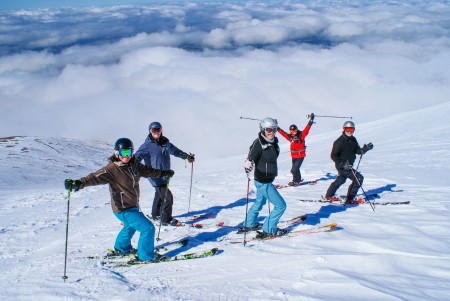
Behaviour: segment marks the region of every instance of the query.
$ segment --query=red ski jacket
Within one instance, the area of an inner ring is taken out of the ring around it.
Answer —
[[[278,130],[279,133],[291,143],[290,145],[291,155],[292,158],[302,158],[306,156],[305,147],[305,138],[308,134],[311,127],[308,123],[302,132],[297,130],[297,134],[295,135],[289,134],[284,131],[280,128]]]

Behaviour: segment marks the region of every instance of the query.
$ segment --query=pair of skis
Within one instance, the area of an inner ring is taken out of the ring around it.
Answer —
[[[313,185],[317,184],[317,180],[312,180],[310,181],[304,181],[297,184],[274,184],[274,187],[277,189],[281,189],[290,187],[294,187],[306,185]]]
[[[283,236],[270,236],[264,239],[260,239],[256,238],[256,236],[245,242],[247,243],[252,241],[263,240],[270,240],[274,239],[278,237],[293,237],[308,234],[327,232],[333,231],[338,225],[335,223],[325,225],[312,227],[312,228],[289,231]],[[279,222],[278,225],[280,228],[284,228],[297,225],[303,223],[307,218],[307,214],[301,215],[288,220]],[[228,236],[221,239],[218,241],[227,241],[230,243],[243,243],[242,239],[238,240],[235,236],[231,237]],[[236,233],[243,233],[242,231],[240,232],[239,231]]]
[[[369,200],[366,200],[366,199],[362,197],[358,197],[351,201],[347,201],[341,197],[334,197],[331,199],[323,199],[325,198],[317,199],[298,199],[298,201],[303,202],[310,202],[325,203],[345,205],[362,205],[369,204],[370,201],[374,206],[379,205],[406,205],[410,204],[410,201],[376,201],[374,200],[381,197],[377,194],[369,194],[367,196]]]
[[[195,228],[203,228],[207,226],[223,227],[224,223],[225,222],[221,221],[213,223],[209,222],[205,223],[206,222],[195,222],[200,220],[213,218],[217,215],[213,212],[208,212],[203,214],[197,215],[190,217],[185,220],[181,220],[175,225],[172,226],[177,227],[187,226]],[[157,224],[160,220],[154,220]],[[150,216],[148,214],[147,217],[153,220]]]
[[[102,259],[100,263],[102,265],[110,267],[128,267],[167,262],[195,259],[208,257],[216,255],[219,250],[218,248],[213,248],[203,251],[190,253],[179,255],[174,256],[160,261],[140,261],[135,254],[121,255],[117,255],[113,252],[111,253],[112,250],[107,250],[109,251]],[[189,241],[189,238],[185,238],[178,241],[168,243],[164,245],[155,248],[155,251],[159,254],[162,252],[166,253],[167,252],[187,245]],[[96,257],[92,257],[93,260]]]

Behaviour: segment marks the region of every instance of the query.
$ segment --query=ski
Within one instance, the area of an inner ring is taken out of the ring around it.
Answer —
[[[259,241],[272,240],[276,238],[288,237],[292,237],[309,234],[319,233],[326,232],[330,232],[336,229],[337,225],[336,223],[332,223],[326,225],[313,227],[308,229],[304,229],[292,231],[287,232],[285,235],[281,236],[271,236],[264,239],[259,239],[255,237],[251,238],[245,242],[248,243],[254,241]],[[244,242],[240,239],[239,241],[232,237],[233,240],[228,242],[233,244],[242,243]],[[223,240],[227,241],[227,238]]]
[[[104,255],[85,256],[84,258],[89,259],[100,259],[108,261],[114,261],[119,260],[126,259],[130,260],[136,258],[136,253],[120,254],[119,254],[113,249],[107,249],[106,254]],[[155,252],[159,253],[168,251],[173,250],[177,248],[182,247],[187,245],[189,241],[189,238],[185,238],[174,242],[170,242],[163,246],[157,247],[155,247]]]
[[[299,224],[303,222],[307,219],[307,215],[305,214],[290,219],[285,221],[280,221],[278,224],[281,228],[289,226],[291,226]]]
[[[406,205],[410,204],[410,201],[386,201],[376,202],[377,201],[371,203],[376,206],[379,205]],[[364,205],[369,203],[367,202],[347,202],[341,204],[348,205]]]
[[[204,258],[216,255],[219,249],[217,248],[213,248],[208,250],[200,252],[191,253],[180,255],[175,256],[168,259],[156,262],[150,261],[140,261],[136,259],[133,259],[126,262],[106,262],[103,264],[109,267],[124,267],[141,266],[151,264],[170,262],[186,260],[202,258]]]
[[[212,212],[208,212],[206,213],[189,217],[186,219],[185,220],[179,219],[177,224],[173,225],[170,226],[175,227],[179,227],[193,224],[190,222],[192,222],[204,219],[214,218],[216,215],[216,213]],[[154,219],[149,215],[146,216],[156,224],[160,224],[160,220],[158,219],[156,220]],[[200,228],[201,228],[201,226],[197,226]]]
[[[198,223],[188,224],[190,227],[199,228],[199,229],[207,227],[220,227],[224,226],[224,222],[222,221],[214,223]]]
[[[305,181],[301,182],[300,183],[296,185],[282,184],[274,184],[274,187],[277,189],[281,189],[289,187],[294,187],[306,185],[313,185],[317,184],[317,180],[313,180],[309,181]]]
[[[159,253],[162,252],[166,252],[177,248],[186,246],[188,244],[189,240],[189,238],[185,238],[181,240],[176,242],[170,242],[165,245],[157,247],[155,247],[155,252]]]
[[[201,219],[205,219],[214,218],[216,215],[216,213],[212,212],[208,212],[203,214],[197,215],[195,215],[191,217],[187,218],[186,222],[187,221],[197,221]]]
[[[377,194],[371,194],[366,196],[369,198],[369,201],[362,197],[358,197],[354,200],[349,202],[344,199],[340,197],[335,197],[332,199],[323,199],[325,198],[317,199],[298,199],[298,201],[303,202],[309,202],[328,203],[340,205],[360,205],[369,204],[369,202],[374,205],[405,205],[410,204],[410,201],[377,201],[373,200],[381,197]]]
[[[280,221],[278,224],[281,228],[291,226],[297,225],[303,222],[307,219],[307,215],[305,214],[290,219],[285,221]],[[244,227],[240,226],[236,234],[242,234],[246,232],[248,233],[254,231],[259,230],[262,225],[260,225],[260,227],[256,229],[251,229],[246,231],[245,232]],[[222,239],[221,239],[218,241],[225,240],[226,240],[226,238]]]
[[[105,255],[90,255],[80,258],[91,259],[89,260],[96,259],[109,260],[126,259],[130,260],[131,259],[136,258],[136,253],[132,252],[133,253],[123,254],[119,254],[113,249],[108,248]]]
[[[336,229],[337,225],[337,223],[330,223],[332,224],[327,224],[327,225],[315,227],[308,229],[297,230],[289,232],[285,235],[288,237],[293,237],[306,234],[320,233],[323,232],[330,232]]]

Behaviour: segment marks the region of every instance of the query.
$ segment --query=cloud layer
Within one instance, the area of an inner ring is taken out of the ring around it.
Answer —
[[[155,119],[162,122],[167,136],[181,149],[207,156],[245,153],[259,128],[257,122],[238,119],[241,115],[255,118],[276,117],[283,129],[295,122],[300,128],[307,123],[306,114],[352,116],[357,124],[428,105],[450,101],[450,5],[445,1],[420,2],[390,1],[368,1],[358,5],[335,1],[269,2],[219,2],[75,8],[71,9],[0,11],[0,136],[21,135],[59,136],[112,141],[121,136],[128,136],[138,144],[146,137],[148,124]],[[338,133],[343,119],[319,119],[311,134],[332,130]]]

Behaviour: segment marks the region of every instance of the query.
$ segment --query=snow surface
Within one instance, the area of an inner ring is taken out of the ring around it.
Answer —
[[[170,185],[175,197],[174,215],[181,218],[205,212],[214,212],[217,216],[210,221],[225,221],[225,227],[203,229],[162,227],[158,245],[187,236],[191,239],[186,247],[170,252],[174,255],[218,247],[219,254],[210,258],[126,268],[108,268],[83,256],[103,254],[113,243],[121,224],[111,213],[108,186],[90,187],[71,195],[67,272],[68,280],[63,281],[67,196],[62,184],[65,178],[79,178],[104,165],[112,147],[109,143],[46,137],[0,137],[0,148],[3,154],[0,159],[0,265],[2,265],[0,300],[449,300],[450,284],[450,205],[449,196],[450,154],[450,102],[358,125],[355,134],[360,143],[374,142],[375,148],[361,158],[360,170],[365,177],[364,189],[368,193],[379,193],[381,198],[376,201],[411,201],[411,205],[377,206],[374,213],[368,205],[348,206],[298,202],[299,198],[320,198],[337,174],[329,157],[332,143],[340,134],[340,130],[318,135],[313,132],[320,122],[313,127],[307,139],[308,153],[302,169],[305,180],[318,179],[318,184],[280,190],[288,205],[282,221],[307,212],[309,218],[295,229],[304,229],[333,222],[338,224],[336,231],[246,244],[233,244],[218,240],[234,232],[245,216],[247,180],[242,166],[246,155],[195,162],[190,212],[187,213],[191,172],[190,165],[178,167]],[[291,179],[288,145],[281,136],[282,150],[279,159],[279,175],[274,183],[286,183]],[[141,180],[141,205],[145,214],[150,212],[153,190],[146,179]],[[256,190],[251,183],[250,203],[254,200]],[[269,213],[267,206],[261,211],[261,219]],[[347,183],[338,192],[345,195]],[[257,135],[248,137],[248,146]]]

